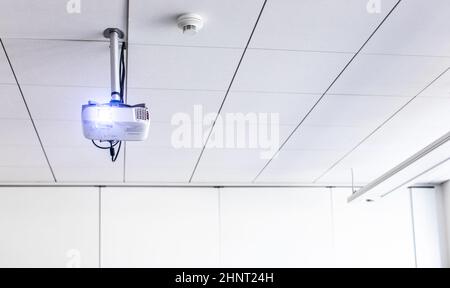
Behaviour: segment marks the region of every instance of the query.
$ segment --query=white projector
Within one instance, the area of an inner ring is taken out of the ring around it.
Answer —
[[[82,106],[82,117],[83,133],[86,138],[91,140],[110,141],[142,141],[147,139],[150,125],[149,112],[145,104],[133,105],[133,106],[113,101],[107,104],[100,104],[90,101],[89,104]]]

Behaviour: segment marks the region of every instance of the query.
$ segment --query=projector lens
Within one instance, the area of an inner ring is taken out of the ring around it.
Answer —
[[[112,112],[110,108],[98,108],[97,111],[97,117],[96,121],[99,122],[112,122]]]

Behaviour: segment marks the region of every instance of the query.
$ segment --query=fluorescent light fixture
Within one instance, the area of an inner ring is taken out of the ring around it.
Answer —
[[[383,197],[403,187],[414,184],[415,180],[440,166],[445,164],[450,161],[450,131],[448,133],[417,153],[412,156],[380,177],[370,183],[357,191],[353,195],[348,198],[348,203],[357,200],[375,200]]]

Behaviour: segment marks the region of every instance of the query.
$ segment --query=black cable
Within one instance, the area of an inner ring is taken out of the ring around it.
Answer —
[[[116,154],[115,152],[115,157],[113,154],[112,158],[112,162],[115,162],[117,159],[120,152],[121,147],[122,143],[122,141],[119,141],[119,145]],[[114,149],[113,147],[112,149]]]
[[[126,71],[125,62],[125,57],[124,52],[125,54],[126,45],[124,42],[122,45],[120,59],[120,97],[121,103],[124,103],[124,88]]]
[[[111,146],[114,147],[120,142],[118,141],[99,141],[102,142],[110,142],[110,146],[106,147],[104,146],[100,146],[96,143],[95,142],[93,139],[92,142],[97,148],[104,149],[110,149]]]

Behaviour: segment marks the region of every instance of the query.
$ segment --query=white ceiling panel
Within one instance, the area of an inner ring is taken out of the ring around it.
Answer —
[[[95,148],[89,139],[84,138],[82,130],[82,125],[81,120],[76,121],[58,120],[35,120],[36,125],[40,135],[45,148],[50,147],[74,147]]]
[[[414,96],[418,93],[449,67],[450,63],[450,58],[422,57],[380,55],[359,55],[346,70],[330,91],[330,93],[343,94],[378,95]]]
[[[31,122],[29,119],[0,119],[0,135],[2,135],[2,140],[0,144],[0,148],[2,152],[0,159],[0,182],[52,182],[53,180],[51,173]]]
[[[103,183],[122,183],[123,179],[123,167],[121,163],[120,165],[121,169],[100,167],[79,167],[70,165],[58,166],[54,166],[55,175],[59,183],[71,183],[90,184],[97,185]],[[117,162],[115,165],[119,166]]]
[[[0,84],[16,84],[15,80],[12,73],[10,66],[8,62],[5,54],[3,50],[4,49],[0,49]]]
[[[242,52],[241,49],[228,49],[214,48],[149,46],[129,45],[129,59],[128,84],[130,88],[152,88],[175,89],[218,90],[222,91],[227,89],[237,65]]]
[[[301,126],[283,148],[283,150],[344,150],[352,147],[367,135],[367,128],[363,127],[341,126],[306,126]]]
[[[247,182],[252,181],[265,164],[276,152],[281,144],[293,130],[295,126],[287,125],[280,125],[278,131],[278,136],[270,132],[268,128],[264,124],[257,126],[246,125],[246,134],[247,139],[239,139],[245,143],[244,148],[239,148],[236,138],[234,138],[234,144],[232,148],[211,148],[214,141],[210,141],[205,151],[194,175],[193,182],[226,182],[230,183],[237,182]],[[230,137],[237,137],[237,128],[231,130],[235,133],[231,136],[227,132],[229,122],[222,131],[221,135],[217,123],[211,138],[222,135],[224,140],[214,142],[222,145],[222,147],[227,147],[227,141],[230,141]],[[250,135],[255,135],[257,137],[255,149],[250,147]],[[267,131],[267,135],[262,134],[259,129],[264,129],[261,131]]]
[[[54,167],[87,168],[91,169],[91,173],[95,173],[95,169],[110,169],[110,171],[117,170],[123,171],[123,155],[122,153],[115,163],[112,163],[108,150],[100,150],[94,146],[80,147],[71,146],[67,145],[68,146],[56,147],[45,147],[50,161]],[[58,177],[62,179],[63,177]]]
[[[127,0],[97,0],[93,1],[45,0],[33,1],[35,0],[2,0],[0,3],[0,37],[5,38],[53,39],[101,40],[104,39],[102,34],[103,30],[109,27],[117,27],[126,32]],[[78,2],[80,6],[76,5]]]
[[[372,136],[329,172],[319,179],[319,183],[336,183],[349,182],[341,175],[346,175],[352,167],[355,173],[355,181],[368,183],[394,167],[421,149],[425,147],[449,131],[450,131],[450,116],[448,112],[448,107],[450,107],[450,99],[446,98],[432,98],[421,97],[417,98],[381,129]],[[340,157],[345,156],[344,152]]]
[[[30,120],[20,119],[0,119],[0,135],[2,135],[2,140],[0,145],[21,146],[34,146],[38,147],[39,143],[34,129]]]
[[[446,162],[425,174],[421,176],[414,180],[414,183],[419,184],[441,184],[447,182],[450,178],[450,160],[446,161]]]
[[[262,91],[269,92],[308,93],[315,94],[324,92],[348,62],[353,54],[341,53],[330,53],[308,52],[286,51],[260,50],[248,50],[241,65],[232,88],[235,91]]]
[[[204,153],[201,161],[197,168],[196,172],[192,181],[194,183],[247,183],[251,182],[259,171],[267,161],[267,159],[261,158],[261,150],[257,149],[206,149]]]
[[[450,70],[449,70],[437,80],[433,84],[433,85],[427,88],[424,92],[419,95],[420,97],[424,96],[425,97],[450,97]]]
[[[244,47],[248,40],[262,6],[263,0],[244,1],[236,0],[218,1],[198,0],[184,1],[170,0],[160,1],[134,0],[130,2],[129,22],[130,30],[129,39],[130,43],[168,45],[232,47]],[[184,13],[195,13],[201,15],[205,21],[203,29],[196,36],[183,35],[182,31],[177,27],[176,17]]]
[[[111,100],[109,88],[68,87],[48,86],[23,85],[21,87],[33,117],[33,119],[43,120],[64,121],[81,121],[81,106],[88,103],[89,100],[96,101],[100,103],[105,103]],[[76,122],[80,125],[82,123]]]
[[[10,57],[14,69],[21,85],[31,84],[31,85],[54,86],[79,86],[102,87],[110,87],[109,45],[107,43],[91,42],[67,41],[52,41],[7,39],[5,42],[7,52]]]
[[[264,113],[270,118],[269,113],[274,113],[278,115],[279,123],[283,125],[297,125],[301,120],[317,101],[321,94],[294,94],[272,93],[244,92],[238,92],[234,91],[229,93],[221,113],[222,117],[226,118],[227,113],[240,113],[253,115],[253,114]]]
[[[294,181],[289,177],[307,176],[299,182],[307,182],[316,180],[327,169],[348,151],[355,146],[407,102],[407,97],[355,96],[328,95],[317,107],[303,125],[295,133],[283,148],[279,157],[272,161],[263,173],[258,181]],[[291,164],[284,154],[298,153],[300,156],[293,155],[292,157],[303,157],[307,159],[306,164],[300,160],[298,164]],[[316,151],[312,154],[318,159],[309,159],[309,154],[305,156],[308,151]],[[345,169],[347,174],[349,169]],[[305,151],[296,151],[301,149]]]
[[[403,97],[364,96],[326,95],[305,121],[305,125],[339,126],[366,127],[374,129],[393,114],[409,100],[409,98]]]
[[[217,113],[220,105],[225,95],[225,91],[170,90],[148,89],[128,89],[127,96],[129,104],[146,103],[150,111],[150,116],[152,123],[159,122],[164,122],[171,123],[173,116],[179,113],[188,114],[191,120],[197,122],[202,120],[194,117],[195,110],[204,115],[210,113]]]
[[[251,47],[261,48],[280,49],[324,51],[356,52],[369,37],[383,19],[389,12],[398,0],[383,0],[380,13],[369,13],[367,6],[367,1],[355,0],[338,1],[334,0],[273,0],[268,2],[251,43]]]
[[[53,182],[53,179],[50,170],[48,166],[38,167],[11,166],[4,167],[0,165],[0,182],[7,183],[30,183],[49,182]]]
[[[406,0],[401,2],[397,8],[365,48],[364,53],[377,53],[398,54],[419,55],[450,56],[450,25],[450,19],[448,16],[450,9],[450,1],[446,0]]]
[[[89,182],[93,181],[104,182],[123,182],[123,151],[119,156],[116,162],[112,164],[108,150],[101,150],[93,146],[91,147],[78,147],[67,145],[68,146],[54,147],[46,147],[46,151],[58,182]]]
[[[187,183],[192,172],[194,166],[200,153],[201,149],[177,149],[170,147],[159,148],[147,147],[141,143],[135,143],[129,142],[127,143],[126,164],[126,174],[125,178],[127,182],[152,182],[165,183],[176,182]]]
[[[277,157],[270,164],[257,179],[256,183],[311,183],[328,167],[344,152],[340,150],[282,150]]]
[[[0,159],[0,166],[3,167],[7,166],[16,167],[43,167],[47,166],[45,159],[40,146],[34,146],[30,147],[22,146],[11,146],[1,145],[0,147],[2,151],[2,156]]]
[[[36,120],[36,124],[44,146],[58,182],[77,182],[90,181],[119,182],[123,180],[123,160],[124,152],[123,145],[119,156],[116,162],[112,164],[108,150],[102,150],[95,147],[90,140],[84,138],[80,121],[48,120]]]
[[[0,119],[29,119],[29,116],[17,85],[0,85],[0,98],[2,102],[2,109],[0,109]]]

